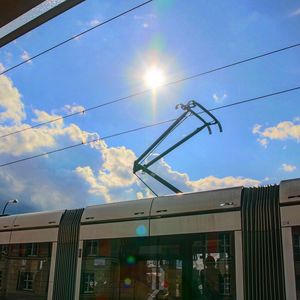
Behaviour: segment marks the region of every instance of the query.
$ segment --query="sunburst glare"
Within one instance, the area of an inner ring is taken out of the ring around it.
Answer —
[[[153,66],[147,70],[144,79],[146,84],[148,88],[154,89],[158,89],[157,88],[165,83],[165,77],[164,73],[162,69],[156,66]]]

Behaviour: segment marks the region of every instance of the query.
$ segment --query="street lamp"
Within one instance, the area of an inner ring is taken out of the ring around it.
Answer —
[[[18,200],[17,199],[14,199],[7,201],[4,207],[2,213],[2,217],[4,215],[6,208],[7,207],[9,203],[13,203],[14,204],[18,203]]]

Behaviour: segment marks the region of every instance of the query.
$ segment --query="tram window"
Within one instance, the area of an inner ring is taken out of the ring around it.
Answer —
[[[27,244],[18,244],[4,245],[1,247],[2,253],[0,260],[0,273],[2,274],[1,281],[1,296],[8,300],[23,299],[28,298],[30,293],[30,299],[35,300],[33,299],[47,300],[48,283],[50,270],[51,256],[51,243],[29,243]]]
[[[25,255],[28,256],[37,256],[38,254],[38,243],[30,243],[28,244],[24,244],[26,245],[25,247],[26,251],[25,249]]]
[[[0,259],[3,257],[1,256],[5,257],[7,255],[8,251],[8,245],[0,245]]]
[[[97,240],[87,240],[86,242],[85,240],[84,255],[85,256],[96,256],[98,253],[99,241]]]
[[[83,285],[82,289],[83,293],[92,293],[94,292],[94,288],[95,284],[97,284],[94,279],[94,273],[84,273],[83,276],[82,281]]]
[[[232,231],[224,233],[215,233],[184,235],[165,236],[146,238],[131,238],[98,240],[98,255],[93,257],[86,255],[82,259],[81,291],[80,299],[133,300],[157,299],[196,300],[211,300],[215,299],[224,300],[236,300],[235,289],[234,242]],[[90,243],[84,241],[83,252],[88,253],[85,248],[90,247]]]
[[[34,273],[32,272],[19,272],[19,277],[18,288],[19,290],[23,290],[32,291],[33,289],[33,281]]]
[[[294,259],[295,268],[296,282],[296,288],[297,300],[300,300],[300,227],[297,227],[293,228],[293,241]]]

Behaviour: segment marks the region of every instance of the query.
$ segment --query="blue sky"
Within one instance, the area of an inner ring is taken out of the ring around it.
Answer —
[[[155,0],[149,4],[95,30],[0,77],[0,131],[1,135],[80,109],[90,107],[134,93],[145,89],[144,75],[147,69],[154,64],[164,70],[166,81],[172,81],[259,54],[300,42],[300,1],[203,1]],[[215,115],[223,125],[224,132],[211,135],[202,132],[156,165],[154,169],[184,191],[197,191],[237,185],[251,185],[277,183],[284,179],[300,177],[300,158],[299,153],[300,131],[300,92],[296,91],[259,101],[216,111]],[[0,161],[3,163],[77,143],[83,139],[109,135],[121,131],[177,117],[180,112],[175,110],[175,105],[193,99],[210,108],[298,86],[300,75],[300,47],[258,60],[157,90],[155,100],[151,92],[134,98],[49,125],[1,139]],[[163,125],[94,144],[9,166],[0,168],[0,199],[20,198],[18,207],[10,207],[11,212],[67,208],[147,197],[151,195],[131,174],[132,163],[168,126]],[[104,1],[88,0],[0,49],[0,63],[2,69],[9,68],[20,61],[140,3],[142,1]],[[178,133],[177,138],[193,130],[198,124],[189,120]],[[149,183],[162,195],[169,191],[148,179]]]

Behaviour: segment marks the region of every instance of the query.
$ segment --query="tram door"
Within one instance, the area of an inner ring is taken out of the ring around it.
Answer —
[[[82,268],[81,300],[159,300],[163,299],[170,300],[235,300],[234,273],[233,233],[209,233],[208,234],[176,235],[141,238],[132,238],[105,240],[89,241],[84,243],[84,258]]]
[[[127,297],[124,290],[120,294],[120,299],[125,300],[134,299],[141,300],[145,299],[150,300],[154,299],[183,300],[231,300],[236,299],[235,288],[234,241],[232,232],[225,233],[215,233],[184,235],[178,235],[154,237],[146,239],[140,243],[137,247],[125,247],[128,249],[135,249],[136,265],[134,272],[125,271],[121,283],[128,276],[132,278],[131,285],[132,283],[131,297]]]

